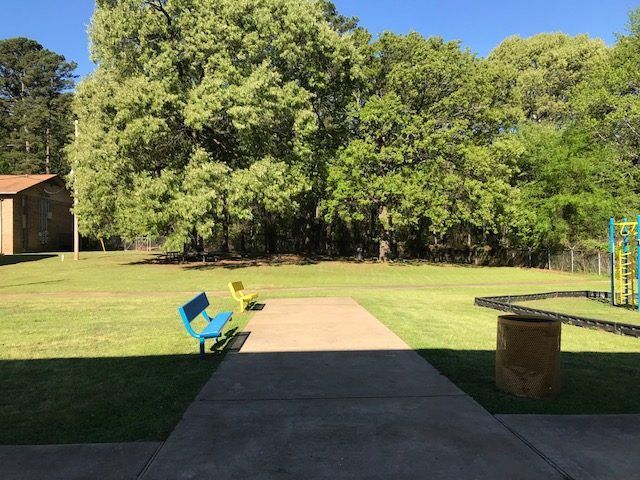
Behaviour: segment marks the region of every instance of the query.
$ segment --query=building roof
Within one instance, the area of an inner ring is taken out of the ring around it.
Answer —
[[[56,179],[56,180],[60,181],[58,175],[54,174],[36,174],[32,175],[0,175],[0,194],[9,195],[13,195],[32,187],[40,183]]]

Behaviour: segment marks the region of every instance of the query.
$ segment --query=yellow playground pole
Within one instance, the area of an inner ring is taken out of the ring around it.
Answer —
[[[629,221],[625,218],[618,222],[611,218],[609,224],[609,245],[611,270],[610,271],[610,300],[612,305],[626,305],[640,309],[640,256],[640,231],[638,227],[640,223],[640,214],[635,221]]]

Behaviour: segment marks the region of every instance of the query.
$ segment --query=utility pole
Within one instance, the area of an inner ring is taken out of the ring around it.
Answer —
[[[74,184],[73,193],[74,201],[73,224],[74,259],[75,261],[79,260],[79,243],[78,220],[77,215],[75,210],[78,202],[77,197],[77,193],[75,181],[75,173],[73,168],[72,171],[72,177]],[[74,120],[75,140],[77,144],[79,132],[78,131],[78,119]]]

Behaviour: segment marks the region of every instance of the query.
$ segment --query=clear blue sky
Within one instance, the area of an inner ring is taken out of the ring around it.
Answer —
[[[334,0],[342,14],[359,17],[362,25],[374,33],[390,30],[401,34],[414,30],[426,36],[439,35],[449,40],[458,39],[467,47],[481,55],[485,55],[503,39],[512,34],[527,36],[540,32],[561,31],[570,34],[586,33],[603,39],[610,44],[615,41],[615,33],[624,31],[628,11],[640,5],[640,0],[515,0],[509,1],[486,0]],[[0,23],[0,38],[24,36],[37,40],[47,48],[63,54],[66,58],[78,62],[78,75],[89,73],[93,68],[88,55],[86,31],[93,8],[93,0],[0,0],[2,16]]]

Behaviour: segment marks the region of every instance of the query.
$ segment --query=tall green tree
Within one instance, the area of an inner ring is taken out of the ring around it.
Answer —
[[[68,169],[63,150],[73,129],[73,120],[70,104],[72,96],[71,90],[74,84],[73,71],[77,65],[72,62],[67,62],[63,56],[46,49],[36,41],[25,38],[0,39],[0,173],[66,173]]]
[[[484,60],[444,39],[386,33],[375,39],[326,0],[98,0],[90,31],[92,56],[99,68],[79,85],[73,108],[80,121],[80,137],[69,149],[79,201],[77,208],[83,233],[96,236],[168,235],[167,249],[204,245],[272,252],[285,248],[351,254],[359,248],[382,259],[395,255],[422,255],[442,249],[463,252],[509,248],[550,249],[592,245],[600,240],[608,216],[618,212],[629,214],[638,200],[640,47],[640,13],[632,14],[628,34],[620,37],[613,49],[585,35],[541,34],[525,39],[510,36]]]
[[[572,104],[581,122],[603,143],[617,146],[621,155],[637,164],[640,163],[640,83],[640,8],[630,13],[626,34],[618,36],[618,41],[605,58],[594,67],[584,82],[575,89],[572,99]]]
[[[266,233],[263,237],[265,252],[274,253],[278,251],[277,238],[276,233],[278,229],[288,232],[292,232],[292,223],[299,211],[301,206],[300,202],[304,194],[311,190],[311,182],[305,174],[299,171],[300,165],[289,165],[284,162],[279,162],[269,158],[265,158],[254,163],[248,168],[234,171],[231,180],[228,202],[229,206],[229,213],[236,222],[238,234],[243,239],[251,235],[250,228],[260,228]]]
[[[79,198],[78,212],[84,233],[93,235],[162,233],[170,236],[172,244],[219,240],[217,231],[253,232],[252,242],[279,232],[266,226],[263,218],[255,218],[257,229],[231,229],[230,181],[245,178],[236,171],[254,172],[252,165],[267,162],[286,166],[288,174],[296,175],[295,184],[324,185],[326,160],[347,140],[347,105],[353,101],[352,93],[361,76],[358,52],[351,38],[352,23],[329,8],[327,2],[283,0],[127,0],[115,1],[98,0],[90,31],[92,57],[98,66],[96,72],[79,86],[75,109],[80,121],[80,139],[71,150],[75,163],[75,183]],[[182,205],[210,204],[196,209],[178,208],[171,202],[157,202],[150,219],[157,222],[129,223],[136,205],[117,200],[124,195],[143,199],[163,189],[177,189],[168,196],[182,199]],[[308,218],[319,200],[320,187],[275,190],[288,202],[294,190],[302,210],[293,214]],[[234,189],[234,201],[245,206],[255,194],[249,189]],[[204,183],[202,188],[191,188],[187,180],[194,171],[202,171],[195,181]],[[201,197],[205,188],[218,193]],[[274,238],[259,243],[276,245]],[[217,214],[219,200],[224,211]],[[140,225],[135,233],[131,225]]]
[[[513,213],[513,230],[519,237],[520,244],[536,248],[552,249],[581,247],[590,248],[598,244],[598,240],[605,244],[607,221],[611,216],[635,212],[640,199],[634,187],[638,180],[638,173],[632,163],[619,156],[614,145],[604,145],[596,140],[580,125],[569,125],[560,129],[545,123],[530,123],[521,126],[518,135],[523,147],[517,162],[517,177],[518,193],[515,204],[518,208]]]
[[[489,231],[496,228],[496,211],[509,187],[509,170],[498,161],[493,163],[490,153],[491,144],[501,131],[511,125],[509,110],[496,92],[500,79],[496,72],[454,42],[446,42],[438,38],[425,39],[415,32],[406,36],[385,34],[370,47],[370,76],[377,81],[371,86],[361,107],[354,112],[355,138],[331,164],[326,208],[328,220],[347,222],[353,230],[377,243],[381,260],[396,252],[398,231],[406,238],[411,233],[434,235],[441,240],[454,226],[470,235],[472,231]]]

